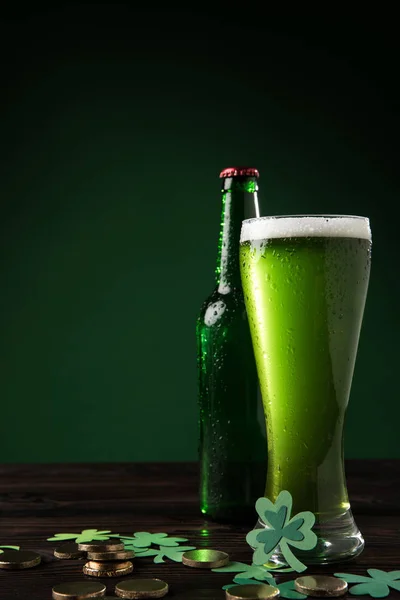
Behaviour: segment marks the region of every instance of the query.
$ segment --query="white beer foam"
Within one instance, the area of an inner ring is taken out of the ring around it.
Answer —
[[[329,216],[299,216],[277,217],[264,217],[248,219],[243,221],[240,242],[263,240],[274,238],[309,237],[334,237],[355,238],[371,240],[371,233],[369,219],[365,217],[345,216],[341,217]]]

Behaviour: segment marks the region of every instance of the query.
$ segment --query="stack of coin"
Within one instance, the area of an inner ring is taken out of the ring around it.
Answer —
[[[56,547],[54,550],[54,557],[61,559],[78,559],[86,557],[86,552],[79,550],[77,544],[73,542],[69,542],[71,543],[66,543]]]
[[[95,582],[81,581],[83,582],[71,582],[59,584],[53,587],[52,594],[53,600],[79,600],[93,598],[104,598],[106,590],[106,586],[103,584]]]
[[[134,552],[130,550],[125,550],[123,542],[110,540],[101,543],[97,542],[91,542],[84,544],[78,544],[78,549],[87,553],[88,562],[84,565],[83,570],[84,574],[96,577],[117,577],[129,574],[133,571],[133,564],[130,559],[134,558]]]
[[[79,543],[77,546],[79,551],[86,552],[95,552],[116,551],[120,551],[125,549],[124,543],[119,539],[110,539],[106,541],[92,541],[83,543]]]
[[[41,560],[41,556],[35,552],[29,551],[14,550],[8,549],[0,554],[0,569],[13,570],[18,570],[31,568],[36,566],[40,564]]]
[[[330,576],[318,575],[311,576],[309,575],[300,577],[295,580],[295,589],[300,593],[314,597],[338,597],[346,594],[348,587],[347,582],[339,578]]]
[[[280,594],[279,589],[271,585],[260,583],[255,584],[250,584],[236,585],[226,590],[226,600],[268,600],[278,598]]]
[[[132,599],[136,600],[140,599],[159,598],[163,597],[169,592],[169,587],[167,583],[159,579],[130,579],[118,583],[115,588],[115,595],[124,599]]]
[[[222,567],[229,563],[230,558],[227,553],[217,550],[206,548],[202,548],[184,552],[182,556],[182,561],[184,565],[196,568],[213,569]]]

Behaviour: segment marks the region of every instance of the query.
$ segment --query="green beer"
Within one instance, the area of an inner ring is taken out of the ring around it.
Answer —
[[[242,282],[266,417],[268,446],[268,469],[265,495],[274,501],[281,490],[288,490],[293,495],[293,511],[311,510],[316,516],[316,533],[320,537],[312,562],[324,562],[358,554],[363,549],[363,541],[351,515],[345,480],[343,460],[343,427],[350,391],[370,272],[371,235],[368,220],[361,217],[318,216],[268,217],[243,221],[240,253]]]

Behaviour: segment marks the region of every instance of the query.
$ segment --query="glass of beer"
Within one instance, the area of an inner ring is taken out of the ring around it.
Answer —
[[[305,510],[311,510],[316,516],[315,532],[319,540],[314,550],[294,553],[307,564],[334,562],[356,556],[363,551],[364,541],[352,515],[346,487],[343,456],[343,428],[349,397],[370,273],[371,233],[368,219],[360,216],[320,215],[299,215],[255,218],[243,221],[240,248],[241,275],[262,396],[268,436],[268,469],[265,496],[274,502],[281,490],[288,490],[293,496],[293,514]],[[284,562],[278,551],[272,558],[273,562]]]

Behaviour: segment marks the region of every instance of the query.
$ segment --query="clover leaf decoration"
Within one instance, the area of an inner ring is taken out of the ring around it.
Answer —
[[[79,533],[59,533],[54,535],[54,537],[48,538],[47,541],[56,541],[75,540],[76,544],[89,542],[97,540],[107,540],[111,537],[117,537],[117,534],[111,535],[111,531],[109,530],[86,529]]]
[[[136,539],[135,537],[122,535],[118,537],[120,538],[120,539],[124,544],[126,550],[132,550],[137,554],[143,553],[145,551],[150,547],[139,547],[135,545]]]
[[[265,564],[270,558],[275,550],[279,546],[280,550],[288,565],[298,572],[302,572],[307,568],[292,552],[289,545],[302,550],[309,550],[315,547],[317,540],[317,536],[312,530],[315,520],[314,514],[309,511],[303,511],[291,518],[292,504],[292,495],[286,490],[280,492],[275,503],[264,497],[258,499],[256,503],[256,510],[261,520],[266,526],[262,529],[255,529],[247,534],[246,539],[248,544],[255,550],[253,556],[253,563],[257,565]]]
[[[223,586],[222,589],[225,590],[235,587],[237,585],[246,585],[257,584],[261,582],[253,579],[247,578],[241,578],[237,576],[233,579],[234,583],[226,585]],[[266,582],[270,584],[270,581]]]
[[[1,545],[0,548],[0,554],[4,552],[3,548],[4,549],[6,549],[19,550],[20,548],[19,546]]]
[[[139,532],[133,533],[133,537],[125,536],[121,536],[120,535],[121,539],[128,540],[137,548],[149,548],[152,544],[156,545],[172,547],[178,546],[180,542],[188,542],[187,538],[174,537],[170,537],[165,533],[157,533]]]
[[[234,572],[238,573],[235,577],[234,582],[236,578],[237,579],[248,579],[262,581],[270,580],[274,581],[274,579],[270,572],[263,566],[254,565],[250,565],[240,562],[230,562],[226,566],[218,568],[212,569],[213,572]]]
[[[358,585],[352,586],[349,590],[350,594],[355,595],[369,595],[374,598],[383,598],[390,594],[390,588],[400,591],[400,570],[387,572],[377,569],[367,569],[369,577],[360,575],[343,573],[335,573],[334,575],[344,580],[348,583],[357,583]]]
[[[196,549],[192,546],[181,546],[177,548],[173,547],[160,546],[159,549],[149,549],[144,551],[139,554],[138,558],[149,556],[154,556],[154,563],[158,563],[157,564],[165,562],[163,558],[167,558],[173,561],[178,562],[182,562],[182,556],[185,551]]]

